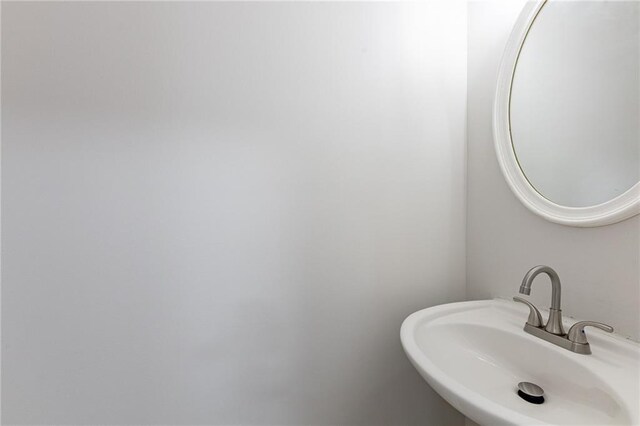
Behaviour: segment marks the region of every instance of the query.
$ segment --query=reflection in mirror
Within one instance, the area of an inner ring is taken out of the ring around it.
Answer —
[[[550,0],[541,9],[529,31],[517,61],[510,98],[510,124],[513,147],[520,166],[528,181],[544,197],[557,204],[570,207],[584,207],[604,203],[622,194],[640,181],[640,1],[609,1],[571,2]]]

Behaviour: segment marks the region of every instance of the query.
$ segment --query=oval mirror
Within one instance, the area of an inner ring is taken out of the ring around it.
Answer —
[[[640,1],[598,1],[582,2],[547,0],[528,3],[520,16],[507,45],[500,71],[494,111],[494,132],[497,154],[503,172],[512,190],[529,209],[553,222],[578,226],[598,226],[616,222],[640,213]]]

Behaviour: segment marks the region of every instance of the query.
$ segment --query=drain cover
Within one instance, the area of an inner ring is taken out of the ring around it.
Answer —
[[[528,402],[535,404],[542,404],[544,401],[544,393],[543,389],[539,386],[533,383],[527,382],[520,382],[518,385],[518,395],[523,399]]]

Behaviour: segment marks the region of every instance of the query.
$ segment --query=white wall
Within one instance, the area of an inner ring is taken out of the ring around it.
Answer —
[[[463,418],[438,397],[410,366],[400,347],[399,326],[406,315],[422,307],[464,299],[465,275],[464,145],[466,65],[466,7],[464,3],[78,3],[2,3],[2,423],[59,424],[461,424]]]
[[[467,277],[468,299],[482,299],[496,297],[510,298],[517,293],[521,280],[529,268],[539,264],[548,264],[559,273],[563,285],[562,301],[564,314],[586,319],[598,320],[612,325],[623,334],[640,340],[640,218],[636,217],[621,223],[599,228],[574,228],[554,224],[534,215],[521,205],[509,189],[499,169],[494,150],[491,125],[493,100],[498,67],[507,38],[524,2],[508,0],[469,2],[468,50],[468,119]],[[550,304],[550,287],[546,277],[539,277],[533,287],[531,298],[539,306],[548,308]]]

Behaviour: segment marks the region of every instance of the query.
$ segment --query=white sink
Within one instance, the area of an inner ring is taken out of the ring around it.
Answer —
[[[482,425],[560,424],[565,425],[634,425],[640,423],[640,345],[614,334],[607,334],[598,330],[588,329],[587,334],[593,353],[589,355],[576,354],[523,332],[523,327],[528,315],[528,307],[501,299],[447,304],[421,310],[409,316],[402,324],[401,339],[405,352],[422,377],[449,403],[470,419]],[[530,404],[517,395],[517,384],[522,381],[533,382],[545,390],[545,402],[540,405]],[[565,329],[569,326],[573,321],[565,321]]]

